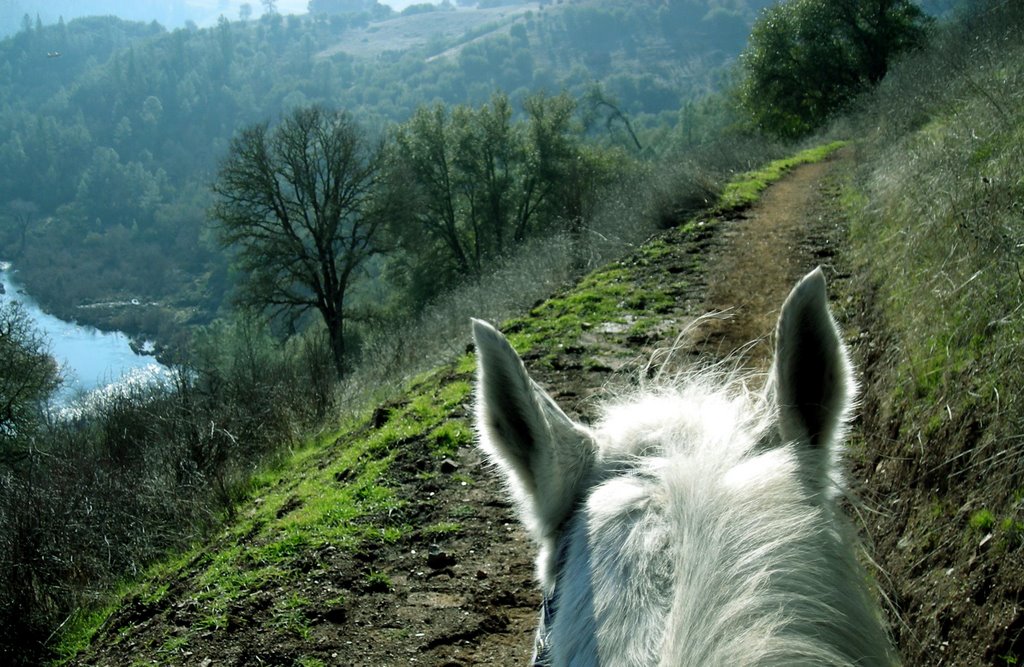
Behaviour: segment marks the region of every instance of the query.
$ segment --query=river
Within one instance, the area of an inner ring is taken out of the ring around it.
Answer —
[[[64,383],[56,398],[58,403],[66,404],[80,395],[110,386],[131,378],[161,375],[166,369],[152,356],[135,354],[129,345],[129,337],[120,332],[104,332],[92,327],[62,320],[42,310],[36,301],[23,292],[16,279],[16,272],[9,263],[0,262],[0,283],[5,294],[0,295],[0,301],[13,300],[20,301],[40,332],[49,340],[51,353],[61,367]]]

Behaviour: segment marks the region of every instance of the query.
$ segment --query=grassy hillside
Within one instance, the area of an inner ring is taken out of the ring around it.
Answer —
[[[247,658],[271,656],[291,664],[318,664],[324,651],[313,638],[349,625],[345,638],[361,635],[353,598],[376,594],[385,598],[407,566],[442,572],[457,562],[461,572],[472,569],[474,549],[451,546],[474,536],[486,543],[493,525],[515,521],[474,451],[469,403],[475,359],[467,352],[453,362],[412,379],[394,398],[376,407],[369,407],[303,446],[277,468],[254,478],[248,491],[249,500],[220,534],[192,551],[158,565],[108,608],[76,620],[64,637],[61,652],[70,657],[87,645],[96,632],[96,648],[85,652],[85,663],[128,664],[139,655],[171,663],[205,650],[245,662],[238,645],[255,641]],[[534,369],[556,375],[570,365],[603,378],[611,369],[599,348],[586,349],[591,330],[610,331],[623,349],[648,339],[677,304],[701,297],[704,288],[691,285],[704,258],[702,250],[717,230],[716,218],[705,215],[700,223],[690,222],[643,246],[632,256],[591,273],[575,287],[537,305],[528,314],[506,322],[503,328]],[[723,199],[714,214],[723,217],[756,201],[756,193],[797,165],[820,160],[844,145],[838,142],[808,150],[736,178],[726,191],[749,193],[741,200]],[[482,560],[478,569],[497,589],[532,591],[527,549],[520,549],[518,571],[505,575],[492,571],[494,554]],[[504,629],[508,622],[467,602],[461,623],[480,632]],[[398,646],[411,638],[396,631],[385,640]],[[238,640],[258,627],[260,639]],[[445,493],[458,492],[460,500],[441,500]],[[665,265],[675,278],[665,282]],[[417,551],[426,555],[426,562],[414,559]],[[504,604],[487,600],[486,609]],[[526,623],[533,623],[532,602]],[[468,343],[468,325],[461,337]],[[406,566],[411,554],[416,565]]]
[[[507,34],[512,24],[525,21],[524,13],[537,11],[538,6],[535,2],[518,5],[451,11],[436,11],[400,16],[368,25],[352,27],[341,34],[336,43],[325,48],[316,54],[314,58],[325,59],[342,53],[357,57],[373,58],[389,53],[396,53],[414,50],[424,52],[427,60],[439,56],[438,49],[442,47],[444,55],[456,55],[460,46],[472,40]]]
[[[867,521],[878,561],[887,575],[897,634],[908,665],[1018,665],[1024,658],[1024,375],[1019,361],[1024,343],[1024,177],[1024,47],[1019,38],[1024,25],[1021,3],[987,2],[972,18],[938,35],[933,48],[903,63],[866,104],[857,173],[852,175],[845,192],[858,299],[864,312],[861,328],[870,337],[860,350],[866,360],[863,467],[872,514]]]

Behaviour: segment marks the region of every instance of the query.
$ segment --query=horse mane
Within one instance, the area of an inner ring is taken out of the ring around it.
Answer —
[[[546,599],[538,665],[890,665],[897,662],[867,575],[858,560],[858,536],[838,504],[846,493],[842,470],[843,441],[856,389],[850,360],[827,307],[824,278],[819,270],[809,274],[792,290],[780,313],[773,365],[767,376],[742,372],[732,361],[642,383],[606,402],[592,427],[572,421],[532,379],[507,340],[485,322],[473,323],[479,361],[477,420],[481,446],[502,473],[519,506],[520,515],[540,547],[536,571]]]
[[[849,665],[857,655],[859,664],[890,664],[894,661],[863,571],[850,544],[857,544],[854,530],[836,505],[847,493],[841,469],[829,466],[827,484],[819,486],[801,476],[799,455],[794,446],[779,442],[772,395],[753,390],[761,376],[733,371],[708,373],[707,368],[635,390],[607,405],[594,428],[601,446],[597,461],[611,465],[634,484],[647,486],[646,493],[664,500],[665,535],[671,535],[672,583],[663,648],[655,655],[623,655],[610,662],[617,664],[657,664],[674,665]],[[639,622],[617,623],[613,617],[625,582],[615,580],[615,560],[623,559],[623,550],[617,548],[605,558],[591,554],[594,581],[608,580],[613,585],[594,587],[593,606],[597,617],[609,616],[597,631],[610,633],[620,628],[623,636],[605,636],[602,645],[630,647]],[[650,579],[649,573],[633,572],[632,579]],[[723,478],[721,486],[709,485],[706,480]]]

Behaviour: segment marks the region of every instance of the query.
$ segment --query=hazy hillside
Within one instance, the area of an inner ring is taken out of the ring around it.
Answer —
[[[0,214],[15,231],[0,235],[0,253],[15,262],[29,291],[56,313],[172,341],[189,325],[209,321],[219,310],[231,285],[226,258],[204,232],[211,180],[235,130],[249,123],[276,120],[284,110],[315,103],[348,109],[372,132],[382,132],[426,103],[482,105],[497,89],[509,92],[517,106],[531,90],[568,91],[581,101],[581,121],[602,141],[631,147],[621,119],[630,119],[650,153],[670,150],[669,136],[687,102],[716,89],[725,67],[743,46],[746,31],[762,2],[621,5],[592,0],[543,6],[528,3],[490,9],[431,8],[392,18],[388,11],[308,16],[268,16],[243,22],[229,16],[212,29],[163,29],[157,23],[135,24],[111,18],[37,22],[0,44],[0,94],[6,102],[0,113]],[[686,140],[696,142],[729,118],[688,107]],[[79,309],[82,304],[120,302],[133,298],[159,305],[136,310]],[[596,83],[613,107],[582,104]],[[611,107],[628,116],[606,117]]]
[[[424,11],[396,17],[364,26],[355,26],[341,34],[335,44],[316,54],[315,58],[326,59],[341,53],[362,57],[377,57],[387,53],[396,54],[411,50],[420,50],[428,53],[427,60],[440,54],[430,54],[431,49],[457,42],[465,43],[507,33],[513,24],[526,21],[524,14],[536,12],[539,8],[538,3],[526,3],[489,8],[475,9],[462,9],[455,11]],[[444,53],[457,54],[457,46],[446,49]]]
[[[182,27],[189,21],[202,27],[211,27],[221,15],[234,19],[239,18],[241,5],[248,4],[254,17],[263,14],[263,5],[260,1],[226,0],[45,0],[0,0],[0,37],[4,37],[21,30],[23,18],[26,14],[34,21],[37,16],[46,24],[56,23],[61,17],[66,21],[78,18],[93,16],[115,16],[121,19],[148,23],[155,21],[170,29]],[[278,11],[284,14],[305,13],[308,6],[308,0],[277,0],[275,4]],[[398,9],[403,8],[400,3],[394,3]]]

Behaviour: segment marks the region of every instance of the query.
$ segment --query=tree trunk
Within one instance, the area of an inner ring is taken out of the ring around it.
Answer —
[[[345,371],[346,359],[346,348],[345,341],[344,320],[343,315],[339,312],[335,313],[324,313],[324,321],[327,326],[337,379],[343,377]]]

